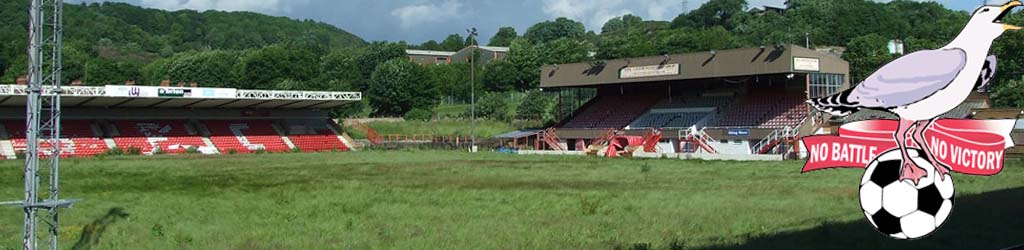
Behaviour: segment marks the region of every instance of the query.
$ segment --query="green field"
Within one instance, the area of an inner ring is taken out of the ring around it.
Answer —
[[[63,215],[60,239],[64,248],[90,249],[749,249],[910,248],[999,249],[1024,242],[1024,164],[1013,159],[1003,174],[992,177],[955,176],[957,188],[956,207],[947,225],[929,239],[907,242],[884,239],[863,220],[857,200],[857,188],[862,170],[831,170],[799,175],[800,162],[748,163],[717,161],[647,160],[521,156],[487,153],[473,154],[443,151],[371,151],[343,153],[200,156],[196,155],[65,160],[62,179],[64,197],[85,199]],[[14,208],[0,208],[0,249],[14,249],[20,245],[21,211]],[[0,199],[22,198],[21,161],[4,161],[0,163]]]

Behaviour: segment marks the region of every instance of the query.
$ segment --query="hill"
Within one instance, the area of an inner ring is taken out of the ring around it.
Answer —
[[[90,64],[94,62],[76,60],[76,56],[83,58],[98,58],[106,61],[94,63],[98,65],[115,64],[129,64],[142,65],[161,58],[166,58],[182,52],[217,50],[242,50],[260,48],[268,45],[286,43],[302,43],[334,48],[363,46],[366,42],[357,36],[329,24],[308,20],[297,20],[284,17],[276,17],[249,12],[197,11],[191,10],[169,11],[144,8],[123,3],[65,4],[65,65]],[[0,5],[0,37],[6,38],[0,44],[0,82],[9,83],[22,71],[27,41],[26,33],[28,1],[2,1]]]

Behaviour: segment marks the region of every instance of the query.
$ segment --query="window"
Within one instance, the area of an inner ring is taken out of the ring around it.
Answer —
[[[809,84],[808,89],[810,98],[824,97],[838,92],[845,79],[845,75],[837,74],[815,73],[811,73],[808,75],[809,79]]]

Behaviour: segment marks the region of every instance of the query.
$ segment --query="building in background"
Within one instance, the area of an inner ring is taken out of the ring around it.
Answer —
[[[456,52],[425,50],[405,50],[411,61],[424,66],[442,64],[449,64],[455,62],[464,62],[468,63],[474,51],[480,56],[476,59],[478,64],[487,64],[496,60],[502,60],[508,57],[509,47],[480,46],[470,46]]]
[[[406,52],[411,61],[424,66],[431,65],[444,64],[448,64],[452,62],[452,56],[456,54],[455,52],[440,51],[424,50],[406,50]]]
[[[452,61],[457,62],[469,62],[474,51],[476,51],[479,55],[477,63],[482,64],[487,64],[496,60],[502,60],[508,56],[509,48],[507,47],[479,46],[469,46],[455,53],[452,57]]]

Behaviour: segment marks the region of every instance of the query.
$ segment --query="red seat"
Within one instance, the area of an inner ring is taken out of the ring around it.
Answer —
[[[299,126],[305,129],[293,129],[289,135],[289,138],[295,146],[304,152],[314,152],[338,150],[341,151],[349,151],[348,147],[344,144],[335,133],[326,127],[318,128],[314,128],[309,132],[310,128],[305,126]]]
[[[186,152],[187,148],[192,147],[197,148],[207,146],[202,139],[197,133],[191,133],[185,129],[185,121],[177,120],[155,120],[151,121],[117,121],[113,123],[121,134],[113,138],[117,146],[122,150],[126,150],[130,148],[136,148],[141,150],[143,154],[151,154],[159,147],[160,152],[173,154]]]
[[[103,153],[108,150],[106,143],[94,133],[88,121],[70,120],[63,120],[61,128],[61,157],[88,157]],[[25,121],[4,121],[3,124],[7,130],[12,142],[15,152],[22,153],[26,151],[27,146],[27,142],[25,134]],[[42,148],[49,148],[50,144],[44,141],[39,143]],[[39,156],[48,156],[49,152],[39,152]]]
[[[210,139],[222,154],[233,150],[239,153],[251,153],[261,149],[270,152],[285,152],[290,150],[281,137],[273,128],[270,121],[257,120],[243,121],[211,120],[203,122],[211,133]]]
[[[563,124],[562,128],[593,128],[602,129],[613,128],[618,129],[626,126],[646,111],[659,100],[655,97],[639,95],[631,96],[609,95],[611,96],[601,96],[587,107],[580,111],[570,120]]]
[[[799,95],[792,95],[777,93],[763,93],[757,96],[749,96],[743,99],[730,109],[726,113],[718,123],[718,126],[735,127],[770,127],[774,128],[798,126],[808,115],[809,109],[804,102],[804,98]]]

